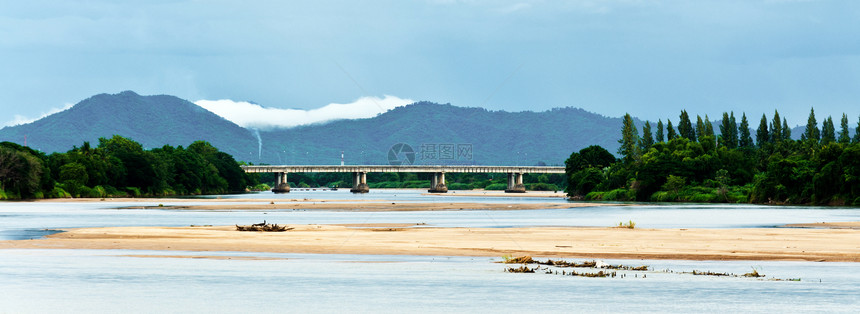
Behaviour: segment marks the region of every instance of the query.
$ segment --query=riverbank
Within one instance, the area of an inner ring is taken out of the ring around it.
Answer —
[[[522,255],[559,258],[653,259],[690,260],[759,260],[860,262],[860,247],[857,243],[858,231],[849,229],[769,228],[731,229],[636,229],[601,227],[460,228],[439,228],[420,225],[370,225],[350,226],[328,225],[289,225],[294,229],[284,232],[238,232],[234,226],[175,227],[120,227],[72,229],[37,240],[0,241],[0,249],[26,248],[49,249],[120,249],[143,250],[220,251],[295,253],[396,255],[485,256]]]

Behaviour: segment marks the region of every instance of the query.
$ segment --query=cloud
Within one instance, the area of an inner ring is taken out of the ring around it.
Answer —
[[[59,108],[52,108],[47,111],[42,113],[38,118],[29,118],[22,115],[17,115],[17,114],[13,116],[13,120],[5,122],[2,126],[13,126],[31,123],[35,121],[65,110],[69,109],[75,105],[71,103],[66,103],[63,107]]]
[[[264,107],[257,104],[246,102],[237,102],[229,99],[221,100],[201,100],[194,102],[199,106],[212,112],[243,127],[259,129],[287,128],[342,119],[349,119],[370,118],[391,109],[413,103],[412,99],[403,99],[395,96],[385,95],[384,98],[374,97],[363,97],[351,103],[343,104],[332,103],[320,108],[308,110],[296,109],[287,109]]]

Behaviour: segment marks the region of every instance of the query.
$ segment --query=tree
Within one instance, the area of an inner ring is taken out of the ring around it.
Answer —
[[[753,142],[751,137],[749,124],[744,112],[742,115],[741,123],[739,127],[739,141],[738,143],[739,147],[748,148],[753,148]]]
[[[664,142],[664,127],[662,121],[658,119],[657,129],[656,134],[656,142]]]
[[[628,113],[623,117],[622,138],[617,141],[622,145],[618,148],[618,153],[623,156],[623,160],[627,163],[632,162],[638,155],[638,144],[639,140],[638,131],[634,124],[632,117]]]
[[[782,140],[785,141],[791,140],[791,130],[789,127],[785,118],[783,118],[782,133]]]
[[[73,196],[79,196],[81,188],[85,186],[88,180],[87,170],[84,165],[76,162],[71,162],[60,167],[59,178],[58,176],[59,181],[63,183],[65,190]],[[87,195],[81,195],[85,197]]]
[[[802,135],[801,138],[802,141],[812,140],[816,142],[820,140],[820,132],[817,125],[817,121],[814,114],[814,108],[812,108],[809,116],[805,131]]]
[[[696,141],[696,135],[690,119],[688,114],[686,110],[682,110],[678,127],[678,135],[682,137],[686,138],[692,141]]]
[[[858,123],[856,128],[855,129],[855,134],[853,138],[853,143],[860,143],[860,117],[858,117]]]
[[[825,144],[835,142],[836,140],[835,132],[835,128],[833,122],[832,117],[829,117],[824,120],[821,133],[821,144]]]
[[[697,122],[695,126],[696,135],[699,139],[705,136],[705,125],[701,116],[697,115]]]
[[[592,145],[572,154],[565,162],[566,172],[572,173],[581,170],[588,168],[595,168],[602,169],[611,165],[616,162],[616,157],[599,145]]]
[[[722,121],[719,127],[721,132],[719,139],[719,145],[726,147],[730,149],[738,147],[738,128],[736,123],[732,112],[731,117],[728,112],[724,112],[722,117]]]
[[[704,131],[706,136],[709,136],[714,137],[715,135],[713,126],[707,114],[706,114],[704,123],[705,123]]]
[[[597,145],[592,145],[572,154],[565,162],[565,170],[568,180],[568,186],[566,190],[569,196],[580,196],[585,195],[593,190],[599,184],[603,181],[603,169],[608,167],[616,161],[615,157],[609,152],[603,148]]]
[[[760,124],[757,130],[756,143],[759,148],[763,147],[764,143],[770,140],[768,129],[767,117],[763,114],[761,119]]]
[[[772,143],[776,143],[782,140],[782,120],[780,119],[778,111],[775,110],[774,116],[770,126],[769,135],[770,136],[769,141]]]
[[[667,139],[670,141],[676,138],[677,136],[675,131],[670,120],[667,120]]]
[[[851,140],[849,132],[849,127],[847,115],[843,113],[841,121],[841,128],[839,133],[838,142],[841,143],[845,144],[850,143]]]
[[[640,148],[644,151],[646,151],[651,148],[651,147],[654,143],[653,136],[652,138],[651,126],[649,121],[646,121],[645,125],[643,128],[643,136],[640,142]]]
[[[32,154],[25,150],[20,150],[4,145],[0,145],[0,190],[4,190],[23,198],[28,198],[33,196],[39,191],[40,181],[44,168],[41,160]]]
[[[663,190],[672,191],[676,193],[686,185],[686,178],[680,176],[670,175],[666,178],[666,182],[662,186]]]

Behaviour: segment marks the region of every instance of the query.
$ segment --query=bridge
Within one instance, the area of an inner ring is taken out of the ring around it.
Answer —
[[[354,193],[367,193],[369,189],[366,177],[367,172],[395,172],[432,173],[430,193],[444,193],[448,191],[445,181],[445,173],[507,173],[507,193],[524,193],[523,174],[530,173],[565,173],[564,167],[533,166],[491,166],[403,165],[398,166],[392,165],[268,165],[264,166],[241,166],[246,173],[274,173],[277,178],[272,192],[281,193],[289,192],[290,188],[287,178],[287,173],[317,173],[328,172],[353,173],[353,186],[350,191]]]

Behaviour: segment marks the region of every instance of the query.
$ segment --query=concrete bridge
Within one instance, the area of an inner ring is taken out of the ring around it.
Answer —
[[[354,193],[367,193],[369,189],[366,177],[367,172],[395,172],[432,173],[430,193],[444,193],[448,191],[445,181],[445,173],[507,173],[507,193],[524,193],[523,174],[528,173],[565,173],[564,167],[531,166],[445,166],[407,165],[403,166],[383,165],[269,165],[265,166],[241,166],[246,173],[275,173],[276,181],[273,191],[277,193],[284,193],[289,192],[290,188],[287,178],[287,173],[315,173],[330,172],[353,173],[353,186],[350,191]]]

